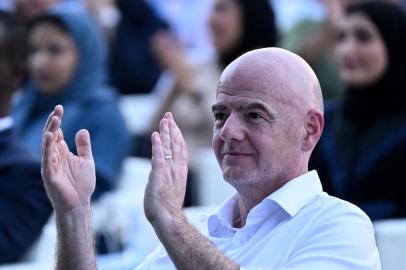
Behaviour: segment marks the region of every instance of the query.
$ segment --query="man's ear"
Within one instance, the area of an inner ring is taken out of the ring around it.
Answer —
[[[302,150],[306,152],[308,151],[312,151],[321,136],[324,124],[324,118],[322,112],[318,110],[312,109],[311,108],[306,115],[304,123],[305,133],[304,140],[303,138]]]

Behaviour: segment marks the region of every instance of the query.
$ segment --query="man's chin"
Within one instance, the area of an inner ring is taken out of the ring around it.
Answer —
[[[245,171],[240,168],[225,168],[227,169],[223,169],[223,177],[226,181],[230,183],[230,184],[239,182],[246,179],[246,177],[244,172]]]

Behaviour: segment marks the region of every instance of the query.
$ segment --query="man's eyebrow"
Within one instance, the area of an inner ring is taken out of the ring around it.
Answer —
[[[246,110],[247,109],[262,109],[260,110],[268,111],[268,110],[265,105],[264,105],[260,103],[254,102],[255,103],[250,103],[242,104],[240,105],[240,109]]]
[[[269,119],[273,119],[275,115],[273,111],[267,106],[261,103],[255,102],[253,103],[249,103],[240,105],[239,109],[242,110],[246,110],[257,109],[262,111],[266,114],[265,116]]]
[[[270,114],[274,113],[265,105],[261,103],[255,102],[252,103],[241,104],[240,106],[240,109],[244,110],[251,109],[259,109],[269,113]]]
[[[217,111],[225,111],[227,109],[226,106],[225,106],[221,104],[215,104],[213,105],[212,106],[212,112]]]

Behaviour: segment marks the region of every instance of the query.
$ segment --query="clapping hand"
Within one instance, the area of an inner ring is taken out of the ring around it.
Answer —
[[[45,125],[43,132],[41,172],[47,193],[57,213],[62,214],[73,210],[82,206],[88,206],[90,203],[90,198],[95,188],[95,165],[93,159],[89,134],[87,130],[80,130],[76,135],[76,146],[78,155],[75,155],[69,151],[68,147],[64,139],[63,131],[61,129],[61,124],[63,113],[63,107],[59,104],[50,115]]]
[[[152,225],[163,225],[169,219],[177,214],[182,213],[182,209],[184,200],[186,186],[187,172],[187,152],[186,145],[181,132],[175,122],[171,113],[166,113],[159,126],[159,132],[154,132],[151,137],[152,143],[152,151],[151,170],[148,183],[145,191],[144,202],[144,208],[146,216]]]

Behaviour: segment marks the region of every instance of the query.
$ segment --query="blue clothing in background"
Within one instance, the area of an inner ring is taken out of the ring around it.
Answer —
[[[29,249],[40,235],[43,227],[51,214],[52,208],[45,191],[41,177],[41,173],[39,160],[22,145],[13,132],[11,128],[0,131],[0,237],[0,264],[19,260]]]
[[[33,81],[29,82],[20,99],[13,109],[13,116],[18,134],[35,153],[40,154],[43,127],[49,114],[57,104],[62,104],[64,108],[64,114],[62,122],[62,127],[67,144],[72,152],[76,153],[75,140],[75,135],[77,131],[83,128],[90,132],[93,154],[96,165],[97,184],[93,199],[98,197],[102,192],[112,189],[115,185],[122,161],[128,155],[130,147],[130,138],[127,132],[124,120],[118,109],[116,97],[116,92],[105,84],[106,76],[106,49],[101,33],[89,15],[79,5],[75,9],[70,4],[68,9],[63,3],[51,9],[48,14],[60,20],[68,29],[78,50],[78,62],[72,79],[67,86],[56,95],[48,96],[41,94]]]
[[[110,77],[111,83],[119,89],[122,94],[133,94],[148,93],[152,90],[162,71],[157,60],[154,57],[150,48],[150,39],[156,31],[167,29],[167,24],[156,15],[146,1],[121,0],[117,4],[121,14],[121,20],[116,30],[116,34],[112,43],[110,73]]]

